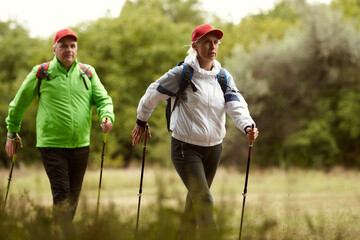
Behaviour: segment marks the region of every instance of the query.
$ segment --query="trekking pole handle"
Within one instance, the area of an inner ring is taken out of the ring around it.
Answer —
[[[148,137],[147,139],[148,135],[148,131],[149,125],[147,124],[145,125],[144,138],[144,142],[143,147],[146,148],[147,144],[147,143]]]
[[[253,143],[255,142],[251,141],[249,143],[249,148],[252,148],[253,147]],[[254,122],[253,124],[252,122],[251,130],[253,131],[255,126]]]
[[[15,153],[12,157],[12,162],[15,164],[16,155],[19,142],[21,141],[17,139],[16,138],[15,149]]]
[[[105,131],[103,135],[103,139],[104,145],[106,142],[106,135],[107,135]],[[107,123],[108,119],[107,115],[105,118],[105,125]]]
[[[100,127],[103,127],[103,124],[106,124],[108,122],[109,118],[107,115],[105,118],[105,122],[101,122]],[[105,133],[105,132],[104,131],[104,133]]]

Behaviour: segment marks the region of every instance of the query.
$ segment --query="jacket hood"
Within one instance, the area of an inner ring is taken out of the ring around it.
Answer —
[[[207,71],[204,69],[200,67],[198,60],[196,55],[190,55],[192,56],[187,56],[184,61],[185,63],[190,65],[194,70],[202,74],[209,75],[214,75],[216,76],[219,72],[221,68],[221,64],[216,60],[213,60],[213,67],[211,71]]]

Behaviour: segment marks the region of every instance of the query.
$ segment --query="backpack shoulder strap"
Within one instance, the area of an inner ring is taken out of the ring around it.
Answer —
[[[218,81],[224,94],[225,94],[227,87],[228,84],[227,79],[226,73],[224,68],[221,68],[217,76]]]
[[[192,87],[194,92],[197,90],[193,83],[191,81],[193,74],[193,68],[189,65],[183,62],[183,61],[179,63],[178,62],[177,66],[183,66],[183,70],[179,84],[179,91],[183,92],[190,84]]]
[[[197,90],[196,86],[195,86],[191,80],[193,75],[193,68],[189,65],[183,62],[179,62],[177,66],[183,65],[183,69],[179,84],[179,88],[177,92],[176,93],[173,109],[170,111],[173,112],[175,108],[178,104],[181,97],[186,89],[189,85],[191,86],[193,91],[196,92]]]
[[[79,67],[80,65],[81,71],[82,69],[81,75],[86,74],[89,79],[91,80],[93,76],[91,72],[87,66],[86,68],[86,65],[82,63],[78,62]]]
[[[85,64],[78,62],[78,64],[80,67],[82,71],[81,74],[81,76],[83,80],[85,86],[88,91],[88,85],[87,87],[86,81],[84,77],[84,75],[85,73],[87,77],[91,80],[93,76],[91,72],[87,66]]]
[[[50,60],[49,62],[43,63],[39,66],[38,71],[37,69],[36,77],[38,80],[38,84],[37,88],[38,94],[38,98],[40,98],[40,89],[42,78],[46,77],[48,81],[49,79],[50,81],[50,77],[47,71],[50,63]]]
[[[36,76],[39,80],[39,78],[44,78],[46,76],[48,81],[49,79],[50,81],[50,77],[48,73],[47,74],[47,70],[49,66],[50,62],[45,62],[47,63],[42,63],[39,67],[37,71]]]
[[[198,91],[197,90],[195,86],[191,81],[193,74],[193,68],[189,65],[185,63],[182,61],[177,64],[177,66],[183,66],[183,70],[180,79],[179,83],[179,87],[176,93],[176,95],[173,106],[172,108],[171,98],[167,98],[166,111],[165,109],[166,115],[168,132],[169,130],[171,133],[170,125],[170,121],[171,115],[175,108],[178,104],[181,97],[188,86],[191,85],[194,92]]]

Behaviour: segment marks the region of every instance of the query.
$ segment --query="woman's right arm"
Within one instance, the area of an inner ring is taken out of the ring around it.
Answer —
[[[140,100],[138,105],[137,112],[137,117],[136,124],[132,133],[132,145],[138,145],[144,133],[145,126],[152,112],[160,101],[168,99],[170,97],[175,96],[179,83],[182,72],[183,66],[177,66],[170,70],[160,78],[151,84],[147,89],[145,93]],[[150,130],[149,131],[149,137],[151,137]]]
[[[150,116],[152,112],[159,102],[167,99],[174,96],[177,90],[182,72],[183,66],[177,66],[170,70],[160,78],[151,84],[148,88],[143,96],[140,100],[137,110],[137,120],[145,124]]]

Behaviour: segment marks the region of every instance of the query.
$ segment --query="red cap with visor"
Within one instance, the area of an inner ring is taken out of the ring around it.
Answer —
[[[221,39],[223,35],[223,33],[221,30],[213,28],[211,25],[207,24],[202,24],[204,25],[200,25],[195,28],[192,34],[192,42],[193,42],[199,39],[205,35],[211,32],[217,35],[219,39]]]
[[[69,36],[70,36],[74,37],[77,42],[77,37],[75,33],[72,30],[68,29],[61,29],[63,30],[59,30],[56,34],[54,40],[54,44],[64,37]]]

